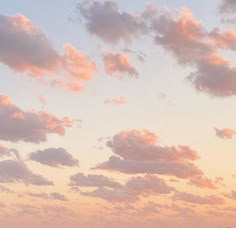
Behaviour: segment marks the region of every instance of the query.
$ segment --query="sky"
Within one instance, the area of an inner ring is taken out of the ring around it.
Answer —
[[[0,70],[1,74],[0,93],[0,228],[78,228],[135,228],[236,228],[236,140],[235,106],[236,84],[236,0],[181,0],[177,1],[169,0],[118,0],[114,1],[92,0],[44,0],[38,1],[23,0],[19,1],[2,1],[0,12]]]

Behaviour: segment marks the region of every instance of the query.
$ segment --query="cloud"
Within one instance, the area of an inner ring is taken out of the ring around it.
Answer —
[[[145,197],[152,195],[169,194],[174,191],[175,191],[175,189],[167,185],[164,181],[164,180],[152,175],[144,175],[146,176],[142,176],[134,177],[128,180],[124,186],[115,187],[113,186],[106,186],[110,188],[105,188],[105,185],[101,186],[95,190],[93,191],[81,192],[82,195],[95,197],[102,198],[102,199],[114,202],[129,201],[135,201],[140,199],[140,196]]]
[[[106,1],[103,3],[93,0],[86,0],[77,4],[77,8],[79,11],[85,22],[86,29],[92,34],[96,36],[106,42],[111,43],[116,43],[122,40],[131,40],[136,37],[144,34],[148,31],[147,26],[142,15],[133,14],[125,12],[120,12],[117,5],[115,1]],[[148,11],[150,16],[153,12],[153,8],[147,7],[146,15]]]
[[[212,96],[220,97],[224,97],[236,95],[236,69],[235,67],[231,67],[229,63],[224,59],[219,57],[216,63],[210,60],[203,61],[198,63],[198,68],[195,72],[191,73],[187,79],[192,83],[195,88],[199,91],[207,93]]]
[[[177,200],[184,201],[189,203],[198,204],[205,205],[203,204],[210,205],[218,205],[224,204],[224,199],[221,198],[214,195],[205,196],[201,196],[190,194],[191,193],[177,192],[179,193],[175,193],[175,194],[172,198],[173,200]]]
[[[41,198],[48,200],[52,199],[55,200],[64,201],[68,201],[68,199],[63,195],[57,192],[53,192],[49,194],[45,193],[34,193],[30,192],[26,194],[32,197]]]
[[[232,13],[236,12],[236,2],[233,0],[222,0],[221,4],[219,8],[219,12],[223,14],[228,13]]]
[[[196,151],[187,146],[169,147],[163,147],[157,144],[158,136],[154,133],[147,130],[140,131],[136,130],[131,130],[129,131],[123,131],[115,135],[112,139],[107,142],[107,146],[112,150],[114,154],[118,155],[125,159],[129,160],[148,161],[183,161],[187,160],[192,161],[197,160],[199,157]]]
[[[221,180],[221,179],[216,177],[215,184],[213,180],[209,179],[208,178],[203,176],[204,175],[197,175],[199,176],[195,176],[190,179],[189,184],[194,185],[201,188],[206,188],[215,189],[217,188],[216,184],[222,181]]]
[[[194,163],[195,160],[199,159],[198,153],[188,146],[162,146],[158,144],[158,136],[154,133],[147,130],[140,131],[136,130],[130,130],[128,131],[123,131],[115,135],[107,141],[106,145],[112,150],[113,154],[107,161],[98,164],[92,169],[99,169],[130,174],[157,174],[161,175],[174,176],[178,178],[188,179],[190,184],[202,188],[207,188],[216,189],[220,179],[212,180],[207,178],[204,174]]]
[[[178,12],[176,12],[178,16],[171,16],[170,12],[166,11],[162,14],[155,18],[153,21],[152,29],[155,35],[154,40],[156,44],[161,46],[165,49],[173,54],[177,59],[180,64],[193,64],[197,60],[213,52],[213,45],[207,39],[207,33],[202,25],[198,20],[194,18],[191,12],[188,9],[184,8]]]
[[[72,155],[63,148],[47,148],[49,149],[42,150],[38,150],[35,152],[30,153],[29,156],[30,159],[45,165],[56,167],[65,166],[78,166],[79,162],[78,160],[72,157]]]
[[[95,168],[95,169],[99,169],[115,171],[121,172],[129,174],[145,173],[154,174],[166,175],[175,176],[179,178],[189,178],[196,175],[201,175],[202,171],[198,169],[195,165],[191,163],[170,162],[148,161],[144,161],[130,160],[122,159],[118,157],[114,156],[111,156],[108,161],[98,164]]]
[[[120,79],[124,78],[125,75],[129,75],[131,77],[138,77],[138,73],[136,69],[131,65],[129,58],[125,55],[121,53],[114,53],[110,52],[105,54],[104,54],[103,58],[105,66],[105,70],[107,74]]]
[[[39,76],[53,72],[57,66],[60,57],[51,44],[37,26],[33,24],[30,20],[23,15],[19,14],[15,16],[8,16],[0,15],[0,37],[1,41],[0,48],[0,60],[14,70],[22,72],[26,71],[31,74]]]
[[[236,133],[236,131],[235,131],[232,129],[227,128],[221,129],[215,128],[215,130],[216,136],[222,139],[231,139]]]
[[[236,34],[234,31],[230,30],[223,32],[218,28],[214,28],[212,31],[208,32],[201,22],[195,18],[189,10],[185,8],[182,9],[173,13],[166,11],[153,19],[152,30],[154,34],[154,40],[157,45],[162,47],[176,58],[179,64],[193,66],[196,70],[187,77],[187,79],[197,90],[208,94],[212,96],[221,97],[236,95],[236,69],[231,65],[230,61],[218,54],[218,51],[222,49],[229,50],[235,50],[236,46]]]
[[[32,173],[26,165],[26,164],[21,161],[17,160],[2,160],[4,161],[0,161],[0,182],[3,183],[7,183],[22,182],[26,184],[39,185],[37,186],[44,185],[53,185],[53,182],[46,179],[40,175]]]
[[[118,105],[122,105],[127,103],[127,101],[125,97],[117,97],[119,98],[107,99],[103,102],[106,104]]]
[[[71,180],[70,186],[79,187],[103,187],[116,188],[120,188],[121,186],[122,185],[112,179],[102,175],[94,175],[90,174],[88,175],[87,176],[82,173],[78,173],[70,177],[70,182]]]
[[[42,141],[47,141],[47,134],[52,134],[65,135],[65,127],[71,127],[74,121],[67,117],[60,119],[48,112],[42,111],[39,112],[35,111],[25,111],[12,102],[10,98],[4,95],[0,95],[0,117],[1,121],[0,136],[0,140],[12,141],[13,142],[21,141],[38,143]]]
[[[64,47],[64,54],[60,54],[58,53],[42,31],[26,17],[21,14],[14,16],[8,16],[0,15],[0,38],[1,42],[0,47],[0,61],[15,71],[21,73],[26,73],[26,75],[40,80],[47,79],[50,85],[59,86],[65,89],[80,92],[83,88],[82,82],[91,80],[92,76],[96,71],[96,65],[91,59],[81,52],[76,50],[71,44],[66,44]]]

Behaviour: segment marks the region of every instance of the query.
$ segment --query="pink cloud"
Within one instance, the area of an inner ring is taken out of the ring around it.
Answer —
[[[217,187],[213,180],[209,179],[208,178],[203,176],[204,175],[198,175],[200,176],[195,176],[191,178],[189,183],[192,185],[194,185],[201,188],[205,188],[216,189]]]
[[[158,136],[154,133],[147,130],[140,131],[136,130],[132,130],[128,131],[124,131],[117,134],[111,140],[107,142],[107,146],[112,149],[115,154],[120,156],[125,159],[129,160],[148,161],[190,161],[197,160],[199,157],[196,151],[187,146],[169,147],[168,146],[164,147],[157,144]]]
[[[124,97],[118,97],[120,98],[107,99],[103,102],[106,104],[119,105],[121,105],[128,103],[127,102],[126,98]]]
[[[33,111],[25,111],[12,102],[10,98],[4,95],[0,95],[0,117],[1,121],[0,138],[2,140],[12,141],[14,142],[22,140],[22,141],[38,143],[38,142],[47,140],[47,135],[52,134],[65,135],[65,127],[71,127],[71,125],[74,121],[69,119],[68,117],[61,119],[48,112],[40,111],[41,112]],[[18,118],[23,117],[25,118]]]
[[[21,13],[15,16],[8,16],[0,15],[0,38],[2,41],[0,45],[0,56],[1,62],[5,64],[15,71],[21,73],[27,73],[26,75],[40,80],[45,79],[52,85],[62,87],[62,88],[76,92],[80,92],[83,88],[83,82],[91,80],[93,75],[96,71],[96,66],[92,59],[88,57],[83,53],[77,50],[70,44],[66,44],[64,48],[64,54],[60,55],[55,49],[51,43],[40,29]]]
[[[231,139],[236,133],[236,131],[235,131],[232,129],[227,128],[221,129],[215,128],[215,132],[217,137],[224,139]]]
[[[93,168],[130,174],[156,174],[176,177],[189,180],[189,184],[194,185],[200,188],[205,188],[216,189],[219,183],[220,185],[221,179],[212,180],[206,177],[202,171],[194,164],[195,160],[199,159],[198,153],[188,146],[162,146],[158,144],[158,136],[154,133],[147,130],[140,131],[136,130],[132,130],[128,131],[123,131],[115,135],[107,141],[106,145],[110,148],[113,154],[108,160],[97,165]]]
[[[199,91],[204,92],[212,96],[222,97],[227,96],[231,96],[236,94],[236,72],[235,67],[232,67],[230,61],[224,58],[217,53],[220,49],[235,50],[236,44],[236,35],[234,31],[230,30],[223,32],[218,28],[215,28],[209,33],[200,21],[196,19],[188,9],[185,8],[172,14],[168,11],[156,16],[153,20],[153,24],[152,29],[155,34],[155,43],[174,55],[179,63],[183,65],[189,65],[194,67],[197,69],[186,78]]]
[[[128,75],[132,77],[138,77],[138,73],[136,69],[131,64],[129,59],[126,55],[119,53],[114,53],[111,52],[104,54],[103,58],[105,66],[105,70],[107,74],[118,78],[120,79],[124,78],[125,75]]]

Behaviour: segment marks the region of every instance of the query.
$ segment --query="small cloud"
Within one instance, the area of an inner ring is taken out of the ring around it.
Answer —
[[[222,139],[231,139],[236,133],[236,131],[232,129],[228,128],[225,128],[221,129],[215,128],[215,130],[216,136]]]
[[[118,97],[120,98],[106,99],[104,102],[104,104],[121,105],[123,105],[127,103],[127,101],[125,97]]]

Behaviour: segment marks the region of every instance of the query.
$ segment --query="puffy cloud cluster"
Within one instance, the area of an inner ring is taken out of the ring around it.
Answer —
[[[105,66],[105,70],[108,75],[122,79],[126,74],[130,76],[131,77],[138,77],[138,73],[136,69],[131,64],[129,59],[126,55],[119,53],[114,53],[111,52],[104,54],[103,58]]]
[[[30,153],[29,157],[30,159],[45,165],[56,167],[65,166],[70,166],[70,167],[74,166],[78,166],[79,162],[77,159],[73,158],[73,156],[63,148],[47,148],[49,149],[42,150],[38,150],[35,152]]]
[[[142,131],[134,130],[124,131],[117,134],[112,139],[107,142],[107,146],[111,149],[115,156],[111,156],[109,160],[96,166],[97,169],[114,170],[121,172],[133,174],[138,173],[147,173],[169,175],[175,176],[181,178],[189,178],[196,175],[202,175],[202,171],[195,166],[192,161],[198,159],[198,156],[196,152],[187,146],[169,147],[163,147],[157,144],[157,136],[153,133],[147,130]]]
[[[179,64],[192,66],[196,69],[186,79],[199,91],[205,92],[211,96],[223,97],[228,96],[232,96],[236,94],[236,69],[231,62],[218,53],[221,50],[235,50],[236,46],[236,33],[232,30],[221,31],[218,27],[214,28],[210,31],[207,31],[203,24],[192,15],[191,11],[186,8],[174,11],[167,10],[157,11],[154,5],[148,4],[147,9],[140,13],[135,13],[131,14],[124,12],[119,12],[117,4],[111,1],[106,1],[103,3],[93,0],[91,1],[87,0],[78,4],[77,7],[85,21],[86,28],[91,33],[109,43],[113,43],[122,40],[131,39],[146,34],[154,37],[155,44],[162,47],[176,58]],[[129,64],[123,64],[123,58],[113,53],[113,55],[104,55],[105,69],[110,74],[117,72],[128,72],[133,75],[137,75],[135,69]],[[224,0],[220,8],[222,12],[232,12],[235,8],[235,1],[231,0]]]
[[[94,168],[111,171],[115,171],[128,174],[155,174],[171,176],[175,176],[175,177],[189,180],[189,184],[202,188],[209,188],[213,189],[217,188],[217,182],[207,178],[204,174],[194,163],[199,157],[196,151],[187,146],[162,146],[157,143],[158,139],[157,135],[147,130],[140,131],[136,130],[132,130],[128,131],[123,131],[117,134],[107,141],[107,145],[112,151],[114,155],[111,156],[108,161],[99,164]]]
[[[42,141],[47,141],[47,134],[52,134],[65,135],[65,127],[71,127],[74,121],[67,117],[60,119],[52,114],[48,112],[42,111],[39,112],[35,111],[25,111],[12,102],[10,98],[4,95],[0,95],[0,117],[1,121],[0,126],[0,140],[5,140],[14,142],[21,141],[38,143]]]
[[[22,182],[26,184],[39,185],[37,186],[44,185],[53,185],[53,182],[48,180],[40,175],[36,174],[33,173],[27,166],[23,161],[17,160],[2,160],[4,161],[0,161],[0,182],[3,183],[9,183]]]
[[[80,92],[83,88],[82,82],[90,80],[96,71],[96,66],[94,62],[82,52],[78,51],[70,44],[66,44],[64,48],[64,54],[60,55],[53,46],[41,30],[26,17],[21,14],[14,16],[8,16],[0,15],[0,61],[8,66],[16,72],[26,73],[32,77],[40,79],[45,78],[53,85],[57,85],[69,90]],[[64,76],[59,77],[60,74]]]
[[[197,69],[187,78],[194,86],[197,90],[205,92],[213,96],[223,97],[226,96],[231,96],[236,94],[236,68],[231,65],[230,61],[218,54],[218,50],[224,49],[231,50],[235,50],[236,40],[236,34],[234,31],[230,30],[223,32],[218,28],[215,28],[209,32],[205,29],[201,22],[195,18],[189,10],[185,8],[172,14],[169,12],[165,12],[154,19],[152,29],[155,35],[155,43],[174,55],[180,64],[193,66]]]

